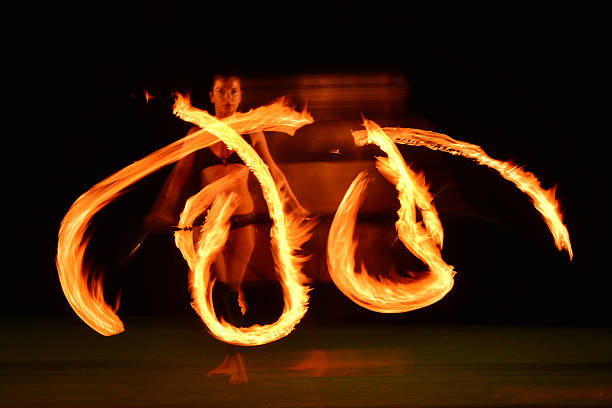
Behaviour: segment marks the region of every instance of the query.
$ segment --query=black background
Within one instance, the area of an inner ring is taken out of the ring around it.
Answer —
[[[351,4],[332,10],[330,4],[276,5],[149,5],[47,6],[43,9],[15,11],[18,23],[7,34],[11,68],[6,75],[5,191],[8,246],[3,293],[4,313],[72,313],[63,297],[54,263],[58,230],[62,218],[74,200],[98,181],[169,142],[167,135],[185,131],[162,103],[157,113],[143,108],[142,89],[168,97],[173,90],[206,89],[210,73],[229,67],[254,75],[275,75],[306,72],[401,72],[412,88],[408,109],[429,119],[437,131],[483,146],[493,158],[515,160],[537,175],[545,188],[556,185],[575,253],[574,261],[556,250],[546,228],[525,197],[503,182],[496,191],[480,189],[483,178],[499,176],[473,170],[475,164],[449,158],[449,164],[461,180],[476,179],[461,184],[472,205],[510,226],[523,225],[510,230],[489,225],[459,225],[447,231],[446,257],[462,273],[456,277],[456,286],[444,300],[428,309],[388,319],[503,322],[508,321],[565,324],[610,325],[608,301],[609,269],[606,263],[605,237],[606,168],[604,160],[606,129],[593,126],[602,116],[595,107],[603,90],[600,60],[605,52],[597,17],[600,11],[555,4],[535,6],[515,3],[484,5],[474,2],[458,5],[400,6],[378,3],[369,6]],[[142,192],[145,202],[163,176],[163,171]],[[153,276],[150,280],[164,286],[166,277]]]

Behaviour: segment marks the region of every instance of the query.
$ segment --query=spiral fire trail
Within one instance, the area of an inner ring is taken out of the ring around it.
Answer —
[[[94,216],[103,208],[113,201],[127,188],[139,180],[167,165],[175,162],[193,152],[218,142],[218,138],[204,128],[185,137],[137,161],[105,179],[80,196],[72,205],[62,220],[58,235],[58,246],[56,260],[60,282],[67,300],[73,309],[82,320],[99,333],[107,336],[119,333],[125,330],[123,324],[116,314],[118,303],[113,307],[106,303],[104,298],[102,278],[89,281],[92,274],[92,266],[85,264],[85,253],[89,242],[88,229]],[[268,105],[243,113],[239,113],[223,120],[223,126],[228,126],[240,134],[262,131],[275,131],[287,133],[291,135],[300,127],[312,122],[312,117],[306,112],[298,113],[288,106],[286,100],[282,99]],[[177,104],[189,105],[189,101],[179,95]],[[185,113],[197,116],[203,113],[195,108]],[[213,123],[219,126],[220,120]]]
[[[355,178],[344,197],[333,219],[329,234],[327,252],[329,274],[335,283],[344,294],[358,304],[370,310],[385,313],[400,313],[428,306],[445,296],[452,289],[454,272],[453,267],[446,264],[441,256],[443,230],[424,179],[407,166],[393,141],[372,121],[364,120],[365,131],[362,137],[358,137],[353,133],[356,145],[373,144],[378,146],[387,154],[387,158],[377,157],[377,169],[398,189],[400,206],[398,212],[399,218],[396,224],[399,238],[412,253],[430,268],[422,279],[405,278],[392,271],[390,279],[377,279],[370,276],[363,264],[360,273],[355,273],[354,256],[357,244],[353,237],[357,214],[367,182],[365,174],[361,173]],[[417,208],[422,215],[423,222],[417,222]]]
[[[468,158],[497,171],[504,178],[512,182],[531,199],[536,209],[540,212],[552,234],[558,249],[567,251],[571,261],[573,254],[567,229],[563,223],[558,201],[555,197],[555,188],[544,190],[536,176],[512,163],[496,160],[488,156],[480,146],[455,140],[446,135],[417,129],[401,128],[381,128],[372,121],[364,120],[365,130],[352,132],[356,145],[375,144],[387,154],[387,158],[377,158],[377,168],[398,190],[400,203],[399,218],[396,224],[399,238],[413,254],[431,268],[425,277],[418,280],[403,278],[392,272],[391,279],[375,279],[370,276],[362,264],[360,273],[354,273],[354,254],[358,242],[352,240],[358,210],[367,181],[364,173],[359,174],[349,188],[337,211],[331,226],[328,244],[328,264],[331,277],[343,293],[355,302],[370,310],[386,313],[404,312],[429,305],[439,300],[452,288],[455,271],[441,259],[440,251],[442,244],[443,231],[423,178],[410,170],[401,157],[394,143],[424,146],[434,150],[439,150]],[[416,208],[421,211],[423,222],[416,222]]]
[[[563,216],[560,210],[560,205],[555,196],[556,192],[556,186],[547,190],[542,188],[540,182],[534,174],[524,170],[519,166],[508,161],[500,161],[489,157],[480,146],[456,140],[444,134],[412,128],[387,127],[382,130],[396,143],[428,147],[433,150],[437,150],[464,157],[495,170],[505,179],[514,183],[517,188],[529,196],[535,208],[542,216],[553,236],[558,251],[566,250],[571,260],[573,256],[573,252],[568,231],[563,222]],[[356,139],[361,139],[367,136],[364,131],[358,131],[353,133]]]
[[[183,230],[176,232],[176,242],[190,266],[190,289],[193,301],[192,305],[213,335],[224,342],[246,346],[260,345],[277,340],[289,334],[307,311],[308,295],[309,288],[305,285],[307,278],[301,273],[301,263],[306,259],[295,254],[309,237],[313,224],[305,219],[291,213],[287,214],[283,211],[283,204],[286,200],[281,197],[267,166],[251,146],[232,128],[203,111],[195,110],[178,95],[174,111],[178,116],[211,132],[237,153],[259,181],[273,224],[270,231],[272,247],[277,273],[283,292],[285,306],[281,315],[275,323],[239,328],[216,318],[212,300],[212,289],[214,282],[211,278],[210,268],[215,256],[222,248],[226,240],[229,229],[229,219],[235,206],[235,197],[219,194],[223,189],[223,185],[232,184],[232,175],[223,178],[218,185],[214,183],[206,187],[189,201],[181,216],[179,227],[187,227],[208,206],[213,204],[206,221],[202,228],[203,235],[197,244],[197,248],[193,248],[193,231]]]

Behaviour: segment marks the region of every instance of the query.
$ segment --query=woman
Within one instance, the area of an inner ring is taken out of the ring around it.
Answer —
[[[253,224],[254,218],[254,203],[248,188],[248,172],[243,172],[244,176],[228,190],[240,195],[239,205],[231,219],[232,225],[224,251],[214,260],[213,269],[217,279],[214,291],[215,302],[220,305],[221,313],[225,319],[236,326],[243,325],[243,314],[239,307],[239,293],[249,260],[254,249],[255,233]],[[173,170],[152,210],[143,222],[148,230],[165,230],[178,223],[178,217],[186,196],[185,191],[193,174],[198,174],[199,187],[209,184],[245,166],[237,154],[227,147],[222,141],[193,153],[178,162]],[[215,75],[209,95],[211,102],[214,106],[215,116],[219,119],[229,117],[236,113],[242,100],[242,91],[240,78],[230,75]],[[305,216],[308,212],[300,204],[290,188],[284,175],[271,156],[263,132],[258,132],[244,136],[267,165],[275,182],[289,198],[288,208]],[[228,351],[223,363],[206,375],[230,375],[229,383],[247,383],[247,377],[244,361],[237,347],[228,345]],[[200,129],[194,125],[187,134],[190,134]]]

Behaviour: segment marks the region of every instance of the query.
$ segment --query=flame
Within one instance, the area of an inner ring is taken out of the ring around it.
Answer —
[[[115,313],[118,307],[118,302],[113,308],[104,301],[102,279],[92,279],[88,286],[88,281],[92,274],[92,267],[84,262],[86,249],[89,242],[88,231],[92,218],[103,208],[119,196],[121,192],[137,181],[167,165],[177,161],[193,152],[218,142],[218,137],[204,128],[161,149],[128,166],[105,179],[80,196],[71,206],[61,223],[58,235],[58,245],[56,264],[62,289],[70,305],[81,319],[92,328],[101,334],[108,336],[123,332],[124,325]],[[240,134],[261,131],[277,131],[292,134],[300,127],[313,121],[312,117],[306,112],[299,113],[290,108],[283,98],[271,104],[218,121],[212,121],[218,126],[227,126]],[[189,105],[189,101],[182,97],[177,99],[178,104]],[[198,115],[200,111],[193,109],[184,114]]]
[[[488,156],[480,146],[455,140],[444,134],[409,128],[381,128],[372,121],[364,120],[365,130],[352,132],[356,145],[376,144],[387,154],[387,158],[377,158],[377,168],[389,181],[395,184],[399,193],[400,208],[398,212],[399,219],[396,225],[400,239],[412,253],[430,267],[430,271],[424,278],[417,281],[400,277],[393,272],[391,278],[377,280],[369,276],[363,264],[359,275],[354,272],[354,253],[358,242],[349,240],[353,235],[358,209],[363,199],[363,192],[367,184],[365,173],[360,173],[350,186],[338,209],[331,226],[328,243],[328,261],[330,276],[342,292],[358,304],[375,311],[387,313],[409,311],[432,304],[443,297],[452,288],[454,272],[452,267],[445,264],[440,255],[442,245],[443,231],[423,177],[412,172],[405,163],[394,143],[424,146],[468,158],[499,172],[501,176],[510,181],[530,197],[536,209],[540,212],[552,234],[558,249],[567,251],[571,261],[573,254],[567,229],[563,223],[558,201],[555,197],[555,187],[544,191],[535,175],[510,162],[499,161]],[[416,207],[421,211],[423,223],[416,223]]]
[[[355,273],[354,256],[358,241],[352,240],[359,206],[363,199],[363,193],[367,184],[366,174],[362,172],[355,179],[347,191],[333,219],[329,234],[327,252],[329,274],[333,281],[344,294],[358,304],[370,310],[385,313],[399,313],[421,308],[436,302],[452,289],[454,272],[453,267],[446,264],[441,257],[443,230],[423,176],[417,174],[407,166],[392,139],[375,123],[364,119],[365,133],[352,132],[357,145],[376,144],[387,154],[387,158],[377,157],[377,168],[389,181],[396,185],[400,206],[398,212],[399,218],[396,224],[399,238],[412,253],[429,267],[428,273],[421,279],[405,278],[392,271],[390,279],[375,279],[368,274],[365,266],[361,264],[361,273]],[[417,207],[421,214],[423,222],[417,222]]]
[[[145,97],[146,102],[147,104],[150,100],[155,98],[155,96],[150,93],[147,89],[145,89],[143,90]]]
[[[231,184],[237,175],[233,173],[207,186],[199,193],[189,199],[181,216],[179,228],[187,228],[206,207],[211,206],[202,230],[203,234],[194,249],[193,244],[193,231],[188,229],[175,232],[176,243],[190,266],[190,289],[193,301],[192,305],[212,334],[219,339],[228,343],[249,346],[265,344],[279,339],[289,334],[307,311],[309,288],[305,285],[306,278],[301,271],[301,263],[306,259],[295,254],[309,237],[313,224],[298,216],[283,213],[283,203],[287,199],[280,196],[267,166],[251,146],[232,127],[203,111],[193,108],[181,95],[177,95],[174,111],[176,115],[205,129],[216,136],[239,155],[258,180],[272,220],[271,235],[272,248],[283,293],[285,305],[282,313],[276,323],[239,328],[216,318],[212,300],[212,290],[214,283],[210,273],[210,265],[226,241],[230,225],[229,218],[237,205],[235,196],[223,193],[224,188]],[[300,126],[313,119],[306,115],[293,125]],[[278,113],[269,118],[279,118],[282,113]],[[238,116],[238,123],[243,120]]]
[[[473,160],[480,164],[495,170],[505,179],[514,183],[517,188],[529,196],[536,209],[542,216],[553,236],[556,247],[560,251],[566,250],[571,260],[573,256],[568,230],[564,224],[559,202],[556,198],[556,186],[546,190],[542,188],[540,182],[534,174],[525,170],[521,167],[508,161],[499,161],[488,156],[480,146],[455,140],[444,134],[417,129],[392,127],[394,128],[383,128],[384,132],[389,135],[394,142],[404,144],[424,146],[434,150],[444,151],[454,155],[459,155]],[[366,137],[364,130],[353,133],[355,137],[360,139]]]

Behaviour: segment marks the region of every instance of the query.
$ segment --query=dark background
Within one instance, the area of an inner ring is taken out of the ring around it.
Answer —
[[[323,288],[312,299],[312,316],[329,316],[324,310],[342,310],[332,317],[399,321],[610,325],[608,294],[610,280],[604,247],[605,197],[605,130],[593,125],[601,117],[594,105],[602,88],[599,60],[604,53],[597,10],[575,8],[571,4],[538,6],[512,3],[487,5],[471,2],[452,6],[440,3],[426,7],[384,5],[350,6],[332,11],[329,4],[303,4],[301,11],[278,6],[140,5],[58,6],[18,12],[21,23],[8,34],[11,71],[6,76],[8,111],[6,194],[9,244],[3,290],[4,314],[73,314],[63,296],[54,263],[59,223],[74,200],[98,181],[171,141],[186,127],[171,115],[170,92],[191,88],[196,95],[207,88],[209,75],[219,69],[238,68],[244,75],[279,75],[315,72],[400,72],[412,87],[407,110],[428,119],[435,130],[482,146],[494,159],[512,159],[537,175],[545,188],[556,185],[575,254],[573,262],[556,250],[546,227],[525,196],[496,176],[465,160],[449,157],[447,162],[472,206],[493,221],[460,221],[447,227],[444,256],[458,271],[455,288],[441,301],[420,311],[394,316],[383,316],[360,309],[331,288]],[[150,313],[190,313],[187,293],[179,301],[163,299],[164,286],[176,284],[159,269],[148,274],[146,288],[160,295]],[[124,204],[135,218],[124,221],[125,232],[135,228],[146,210],[139,204],[149,202],[167,173],[161,172],[140,185],[135,202]],[[142,92],[145,87],[169,102],[145,105]]]

